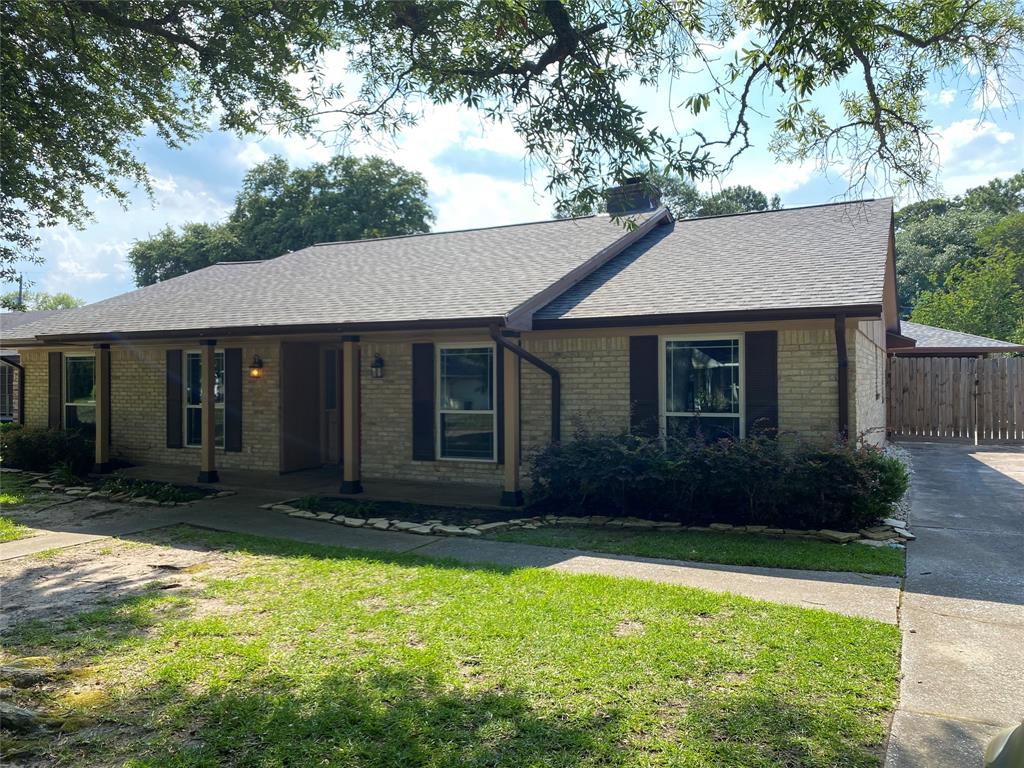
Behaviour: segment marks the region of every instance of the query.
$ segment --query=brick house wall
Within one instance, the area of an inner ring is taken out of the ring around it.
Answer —
[[[494,462],[447,460],[417,461],[412,460],[412,343],[407,341],[397,342],[363,342],[361,348],[362,476],[367,479],[394,479],[418,481],[441,481],[496,486],[501,484],[501,466]],[[386,375],[380,379],[373,379],[370,367],[376,353],[386,361]]]
[[[597,432],[620,432],[629,427],[629,335],[634,334],[681,335],[775,329],[778,333],[778,402],[780,431],[794,433],[810,441],[827,442],[835,438],[838,395],[834,330],[829,320],[810,323],[764,323],[741,326],[683,326],[566,333],[536,332],[523,334],[522,345],[560,370],[562,385],[561,431],[568,440],[579,426]],[[501,486],[502,468],[498,463],[448,460],[416,461],[412,460],[412,338],[364,338],[361,345],[362,476],[367,479],[423,480]],[[198,448],[167,449],[165,434],[165,350],[171,345],[123,346],[112,347],[112,456],[134,461],[199,466]],[[243,450],[239,453],[216,452],[218,467],[280,470],[280,341],[272,339],[225,344],[242,347],[245,366],[255,353],[264,360],[264,377],[256,380],[243,375]],[[850,361],[850,434],[867,434],[874,443],[885,438],[885,360],[883,323],[872,320],[850,325],[847,338]],[[521,367],[522,402],[521,421],[523,462],[550,440],[550,378],[526,362]],[[27,349],[21,354],[27,377],[26,422],[29,426],[47,426],[47,349]],[[377,353],[386,361],[386,376],[374,380],[370,366]],[[440,336],[432,340],[479,342],[483,337],[479,333],[465,337]]]
[[[200,466],[200,448],[166,448],[166,349],[184,348],[177,346],[113,346],[111,350],[111,456],[135,463],[157,463]],[[278,471],[279,465],[279,396],[280,392],[279,357],[280,344],[275,340],[255,342],[238,342],[224,345],[242,348],[243,373],[242,382],[242,452],[216,451],[216,462],[219,467]],[[48,349],[29,349],[22,352],[27,378],[30,383],[26,391],[26,427],[48,427]],[[249,378],[247,365],[255,353],[264,360],[264,377],[258,380]]]
[[[853,413],[851,419],[851,436],[874,445],[884,444],[886,436],[886,406],[887,390],[886,381],[887,359],[885,347],[885,326],[881,320],[860,321],[852,333],[854,340],[850,345],[853,357],[851,361],[851,409]]]

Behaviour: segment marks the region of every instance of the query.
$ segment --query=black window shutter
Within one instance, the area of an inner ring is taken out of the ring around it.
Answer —
[[[497,445],[496,450],[497,464],[504,464],[504,414],[505,404],[504,381],[504,348],[496,344],[495,349],[496,358],[494,367],[495,375],[494,387],[497,428],[496,441]]]
[[[182,351],[176,349],[166,350],[166,447],[171,448],[183,448],[183,392],[182,369]]]
[[[414,343],[412,347],[412,456],[413,460],[431,461],[435,460],[435,361],[434,345],[430,343]]]
[[[242,397],[243,381],[242,348],[226,348],[224,352],[224,387],[225,451],[232,452],[242,452]]]
[[[630,428],[634,434],[656,437],[659,432],[658,335],[648,336],[631,336],[629,352]]]
[[[111,408],[112,400],[112,388],[111,383],[112,363],[111,356],[108,349],[107,354],[100,354],[97,349],[96,358],[97,371],[99,366],[103,366],[107,384],[105,402],[107,417],[107,430],[106,438],[108,447],[112,445],[112,412]]]
[[[60,429],[63,422],[63,354],[59,352],[48,352],[48,426],[52,429]]]
[[[777,331],[772,331],[746,332],[744,341],[745,353],[745,368],[744,383],[745,387],[746,429],[748,435],[767,432],[773,434],[778,428],[778,382],[777,359]]]

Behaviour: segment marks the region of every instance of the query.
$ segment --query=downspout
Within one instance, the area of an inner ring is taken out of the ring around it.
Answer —
[[[846,340],[846,314],[840,313],[835,316],[835,336],[837,356],[838,411],[838,428],[840,440],[844,442],[848,439],[849,426],[848,422],[849,416],[849,389],[848,372],[849,364]]]
[[[499,346],[510,351],[523,360],[528,362],[549,376],[551,381],[551,441],[555,443],[560,442],[560,374],[558,370],[540,358],[519,346],[510,342],[502,336],[500,329],[496,326],[491,326],[489,330],[490,338],[496,342]]]

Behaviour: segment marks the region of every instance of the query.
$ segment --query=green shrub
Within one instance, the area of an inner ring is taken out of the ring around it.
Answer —
[[[580,430],[571,441],[542,449],[532,460],[533,503],[543,510],[567,514],[576,513],[635,516],[694,524],[723,522],[809,529],[826,528],[857,529],[887,515],[906,491],[908,479],[904,465],[875,448],[844,445],[823,448],[785,441],[764,434],[737,441],[658,440],[632,435],[593,435]]]
[[[91,436],[77,429],[57,430],[23,427],[19,425],[6,425],[0,433],[0,455],[3,465],[30,471],[48,472],[59,466],[65,466],[73,475],[82,476],[90,470],[94,461],[94,445]]]

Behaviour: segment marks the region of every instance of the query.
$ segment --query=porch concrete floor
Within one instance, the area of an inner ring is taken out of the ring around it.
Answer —
[[[218,469],[220,481],[210,487],[236,491],[245,489],[259,491],[270,497],[281,500],[306,496],[327,496],[351,498],[355,500],[405,502],[440,506],[506,509],[497,503],[501,495],[501,488],[445,482],[382,480],[364,480],[362,494],[339,494],[340,474],[337,467],[329,466],[283,474],[265,471],[229,469]],[[155,464],[147,464],[119,470],[117,474],[133,478],[188,485],[202,485],[197,482],[198,469],[190,466]]]

